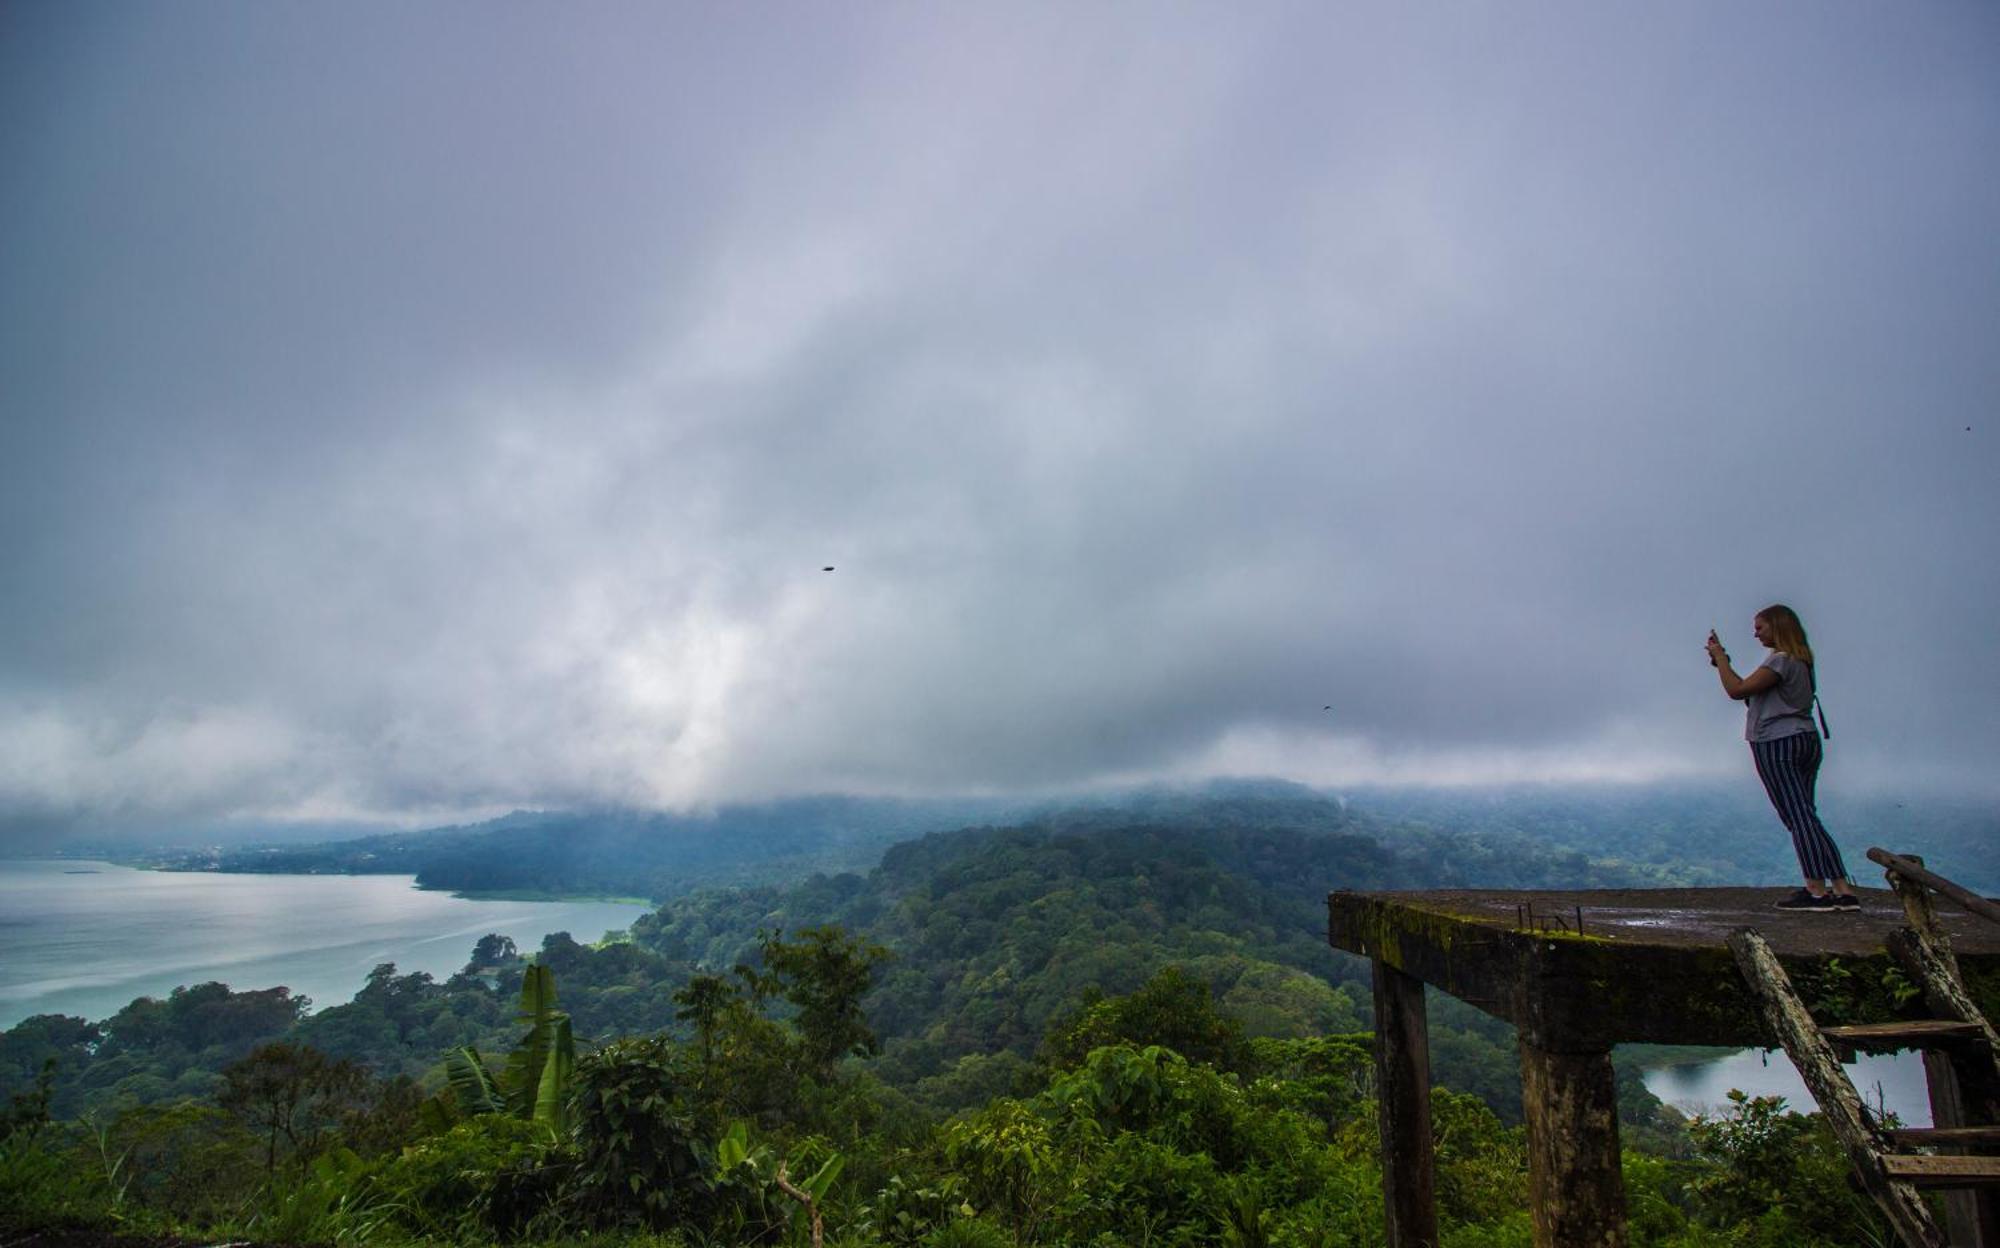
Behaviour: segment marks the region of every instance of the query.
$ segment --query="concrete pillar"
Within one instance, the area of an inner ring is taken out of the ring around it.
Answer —
[[[1535,1248],[1624,1248],[1628,1243],[1613,1070],[1608,1051],[1561,1053],[1544,1050],[1522,1038],[1521,1057]]]
[[[1372,962],[1375,1021],[1375,1053],[1387,1247],[1392,1248],[1436,1248],[1438,1237],[1434,1192],[1434,1156],[1430,1108],[1430,1073],[1424,983],[1376,959]]]

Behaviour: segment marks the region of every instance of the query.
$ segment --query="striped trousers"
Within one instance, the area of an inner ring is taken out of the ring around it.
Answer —
[[[1846,878],[1847,873],[1839,851],[1820,820],[1815,807],[1815,783],[1823,756],[1819,734],[1809,731],[1765,742],[1750,742],[1755,768],[1779,817],[1791,835],[1804,877],[1810,880],[1836,880]]]

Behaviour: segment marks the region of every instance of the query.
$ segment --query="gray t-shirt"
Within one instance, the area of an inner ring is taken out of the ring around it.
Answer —
[[[1780,677],[1778,685],[1746,699],[1746,741],[1765,742],[1816,730],[1811,714],[1813,696],[1813,679],[1810,664],[1774,650],[1759,666],[1773,670]]]

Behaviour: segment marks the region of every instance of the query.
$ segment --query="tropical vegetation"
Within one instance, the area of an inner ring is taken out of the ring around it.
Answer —
[[[589,946],[557,933],[529,954],[491,936],[445,981],[379,966],[353,1000],[312,1014],[286,990],[189,986],[97,1022],[41,1015],[0,1035],[0,1224],[13,1233],[58,1226],[280,1242],[896,1245],[1374,1245],[1382,1237],[1365,967],[1326,946],[1323,897],[1330,888],[1671,883],[1666,866],[1497,835],[1418,829],[1399,836],[1334,800],[1248,791],[1046,815],[1010,826],[937,833],[891,846],[872,870],[676,895],[620,940]],[[1684,1122],[1620,1067],[1634,1243],[1649,1245],[1861,1245],[1884,1234],[1818,1119],[1747,1097],[1719,1117]],[[1518,1079],[1509,1029],[1464,1005],[1433,999],[1440,1212],[1450,1248],[1526,1245],[1530,1237]]]

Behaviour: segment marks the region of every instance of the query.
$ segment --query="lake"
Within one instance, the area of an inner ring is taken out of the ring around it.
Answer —
[[[148,871],[80,860],[0,860],[0,1029],[39,1013],[71,1014],[99,1022],[141,995],[164,997],[177,986],[220,980],[238,991],[282,986],[311,997],[316,1008],[348,1002],[375,965],[393,961],[402,972],[425,971],[441,979],[464,967],[477,940],[490,932],[511,937],[525,953],[538,949],[545,935],[562,930],[588,944],[650,912],[647,906],[603,902],[471,900],[413,887],[413,876],[261,875]]]
[[[1702,1113],[1712,1116],[1730,1107],[1726,1094],[1734,1087],[1752,1096],[1783,1096],[1792,1110],[1809,1113],[1816,1104],[1784,1051],[1740,1050],[1714,1061],[1646,1070],[1643,1080],[1647,1088],[1662,1101],[1688,1113]],[[1846,1068],[1863,1101],[1872,1108],[1883,1106],[1896,1114],[1906,1126],[1920,1127],[1933,1125],[1921,1055],[1909,1051],[1886,1055],[1865,1054]]]

